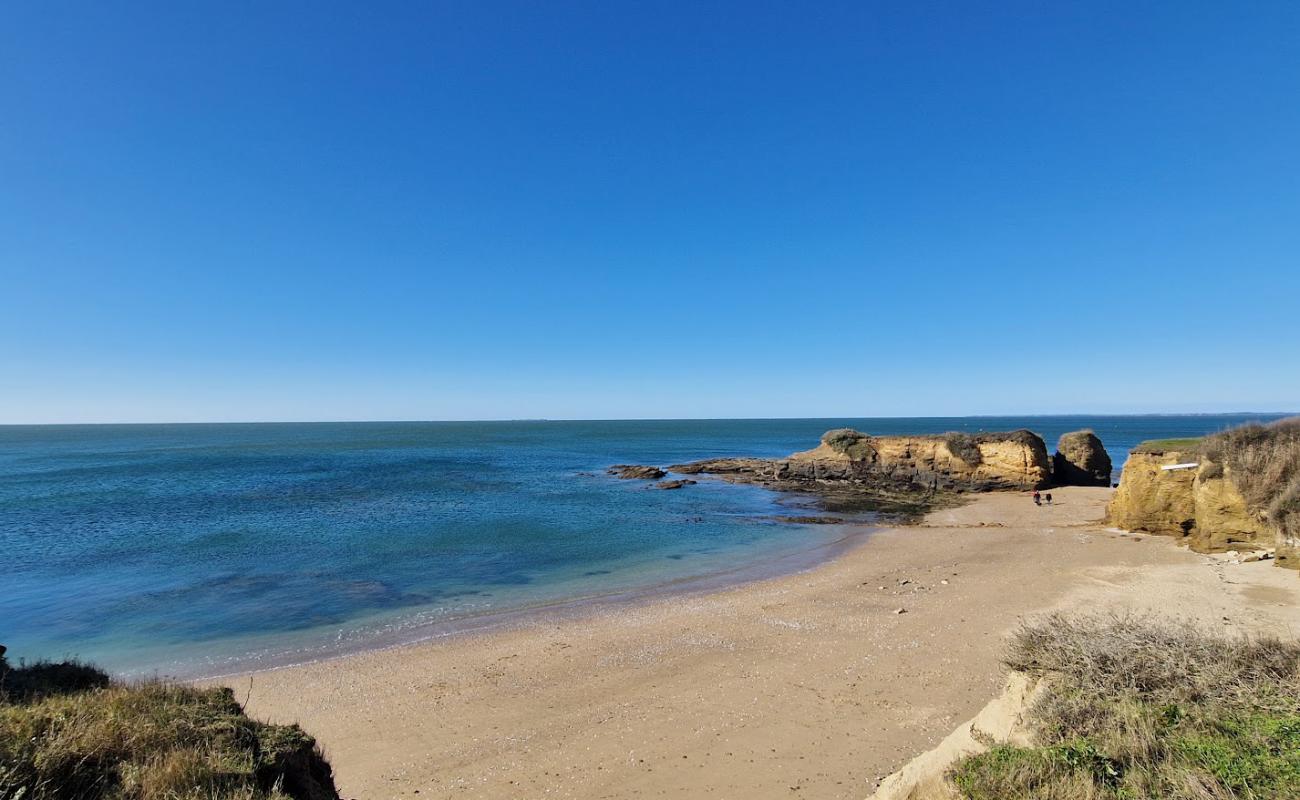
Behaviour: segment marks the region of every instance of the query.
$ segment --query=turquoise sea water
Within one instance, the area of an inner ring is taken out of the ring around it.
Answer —
[[[212,674],[406,641],[485,623],[502,613],[584,598],[622,596],[695,579],[747,575],[812,563],[846,535],[844,527],[776,524],[769,518],[789,502],[759,488],[706,481],[679,491],[652,490],[644,482],[612,480],[602,470],[615,462],[665,464],[721,455],[777,456],[813,446],[823,430],[844,425],[879,434],[1031,428],[1053,443],[1061,432],[1090,426],[1103,438],[1118,467],[1129,447],[1146,438],[1201,435],[1259,416],[1194,416],[441,423],[357,423],[79,426],[0,426],[0,640],[15,657],[85,657],[122,673]]]

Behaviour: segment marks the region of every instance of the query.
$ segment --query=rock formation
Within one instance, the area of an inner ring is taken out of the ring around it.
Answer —
[[[654,466],[632,465],[621,464],[609,467],[607,472],[621,479],[659,480],[667,474],[664,470]]]
[[[1053,481],[1054,485],[1111,486],[1112,462],[1100,439],[1090,429],[1063,434],[1058,441],[1057,450],[1053,458]]]
[[[1197,469],[1162,470],[1164,466],[1196,462],[1199,469],[1199,454],[1194,451],[1161,449],[1145,451],[1140,448],[1131,452],[1124,467],[1119,485],[1108,506],[1108,517],[1111,523],[1125,529],[1180,536],[1188,536],[1195,527],[1195,506],[1192,489]]]
[[[674,490],[682,488],[689,485],[693,485],[697,483],[695,480],[687,479],[673,479],[675,480],[662,481],[655,484],[655,487],[662,490]]]
[[[1107,509],[1110,523],[1125,529],[1180,537],[1195,552],[1220,552],[1235,548],[1265,548],[1274,545],[1275,533],[1260,515],[1249,510],[1245,499],[1233,484],[1228,469],[1207,459],[1195,445],[1182,444],[1175,447],[1141,446],[1131,453],[1124,467],[1120,483]]]
[[[813,492],[825,496],[838,493],[840,500],[871,499],[894,505],[916,504],[923,497],[943,493],[1000,490],[1026,490],[1048,485],[1051,465],[1042,439],[1029,431],[998,433],[874,437],[848,428],[826,432],[817,448],[780,459],[722,458],[669,467],[670,471],[686,474],[709,473],[732,481],[757,483],[775,489]]]
[[[984,491],[1004,489],[1030,489],[1048,485],[1050,469],[1045,445],[1040,437],[1027,430],[999,433],[964,434],[952,433],[934,436],[898,436],[874,437],[849,429],[840,429],[825,433],[818,448],[792,455],[785,462],[790,473],[818,478],[855,479],[865,477],[958,491]]]

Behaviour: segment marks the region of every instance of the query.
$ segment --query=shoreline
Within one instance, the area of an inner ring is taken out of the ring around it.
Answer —
[[[337,648],[318,656],[285,661],[269,656],[268,663],[253,667],[211,673],[199,670],[171,672],[167,677],[192,683],[203,684],[304,667],[372,654],[379,654],[523,628],[533,625],[580,621],[589,616],[610,613],[644,604],[726,591],[755,583],[795,576],[821,567],[864,545],[874,533],[886,529],[883,525],[863,521],[816,525],[820,529],[843,533],[836,538],[784,553],[771,560],[758,560],[730,569],[720,570],[638,586],[579,595],[514,607],[465,614],[437,622],[421,623],[409,632],[374,635],[350,647]],[[258,657],[244,657],[255,662]]]
[[[968,505],[934,512],[916,527],[876,529],[860,543],[813,569],[713,591],[664,597],[576,616],[227,678],[253,716],[301,724],[321,741],[345,796],[365,798],[552,796],[578,798],[675,796],[864,798],[883,778],[975,714],[1001,687],[1000,649],[1006,633],[1028,615],[1057,608],[1176,613],[1251,631],[1286,625],[1300,631],[1300,592],[1291,573],[1261,563],[1232,565],[1178,548],[1169,539],[1107,530],[1098,523],[1110,488],[1055,489],[1058,504],[1039,509],[1020,493],[981,495]]]

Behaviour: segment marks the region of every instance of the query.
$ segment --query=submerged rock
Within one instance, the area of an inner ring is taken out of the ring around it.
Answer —
[[[663,490],[672,490],[679,489],[688,485],[695,485],[697,481],[690,479],[674,479],[676,480],[663,481],[655,484],[656,488]]]
[[[1057,450],[1053,458],[1053,481],[1056,485],[1101,486],[1111,486],[1112,462],[1101,441],[1090,429],[1063,434],[1058,441]]]
[[[606,471],[622,479],[659,480],[667,474],[665,470],[652,466],[620,464],[612,466]]]

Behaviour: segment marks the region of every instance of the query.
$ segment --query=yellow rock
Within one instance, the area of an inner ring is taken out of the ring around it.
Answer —
[[[1110,524],[1126,529],[1180,537],[1196,552],[1221,552],[1241,544],[1257,547],[1272,546],[1276,535],[1264,519],[1248,510],[1245,499],[1235,487],[1226,469],[1209,461],[1193,450],[1171,450],[1162,452],[1132,452],[1124,467],[1120,483],[1108,507]],[[1193,463],[1197,467],[1167,470],[1164,466]]]
[[[1228,549],[1233,545],[1242,543],[1260,546],[1272,546],[1275,542],[1275,534],[1265,520],[1248,510],[1245,499],[1232,483],[1230,471],[1205,460],[1199,470],[1193,487],[1196,527],[1190,546],[1198,552],[1215,552]]]
[[[1001,434],[919,436],[872,436],[844,429],[826,433],[817,448],[791,455],[781,466],[792,473],[827,480],[847,479],[868,474],[914,478],[919,484],[936,483],[941,487],[980,490],[1003,489],[1029,489],[1047,485],[1051,475],[1049,459],[1042,439],[1027,431]]]
[[[1120,483],[1108,506],[1108,516],[1111,524],[1126,529],[1166,535],[1189,536],[1197,525],[1193,490],[1197,469],[1162,470],[1165,466],[1199,460],[1196,453],[1183,451],[1167,451],[1154,453],[1131,452],[1122,472]]]

